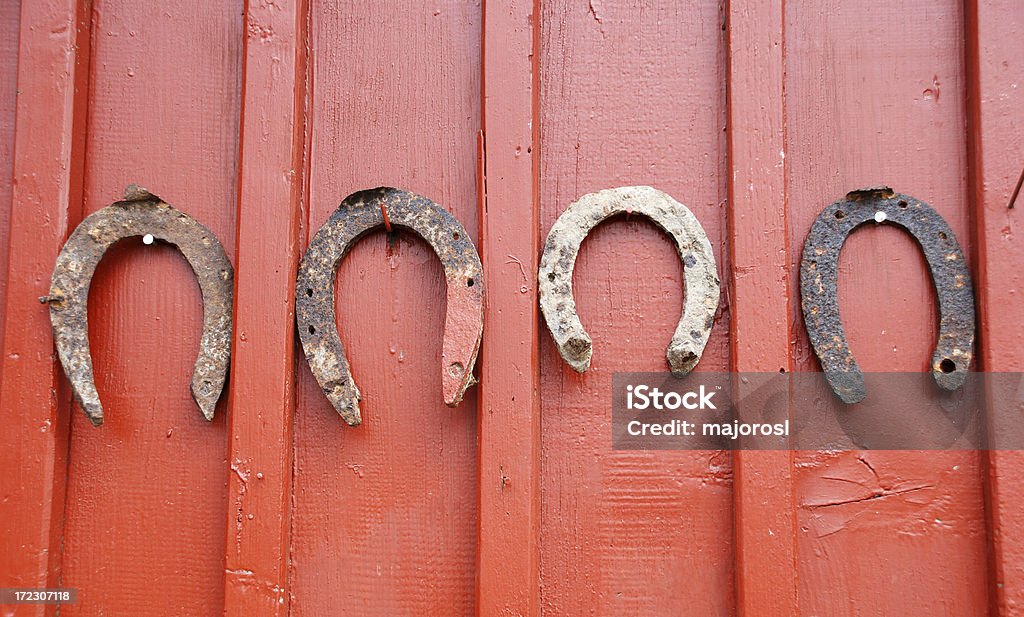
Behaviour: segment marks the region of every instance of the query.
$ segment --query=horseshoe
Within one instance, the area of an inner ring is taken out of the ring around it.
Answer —
[[[866,395],[863,374],[850,350],[840,318],[837,287],[840,250],[849,234],[857,227],[872,220],[878,223],[892,223],[908,231],[922,248],[929,267],[938,299],[940,315],[938,342],[931,359],[931,371],[936,385],[946,390],[956,390],[965,382],[972,357],[975,327],[975,310],[971,279],[960,247],[953,232],[943,218],[928,204],[908,195],[896,194],[889,186],[852,191],[841,200],[825,208],[815,220],[804,246],[800,273],[802,309],[809,337],[832,389],[841,400],[849,404],[860,402]]]
[[[191,383],[192,396],[206,420],[212,420],[215,406],[227,377],[232,332],[233,270],[221,244],[211,230],[140,187],[131,184],[126,190],[124,200],[112,204],[86,217],[72,233],[58,256],[52,277],[49,295],[39,299],[48,304],[55,341],[61,364],[71,384],[75,397],[92,424],[97,427],[103,423],[104,411],[95,386],[88,334],[88,295],[94,271],[110,245],[124,238],[147,235],[177,246],[198,278],[204,304],[203,333]]]
[[[589,369],[592,353],[592,340],[583,327],[578,316],[572,288],[572,279],[576,258],[583,240],[599,223],[619,213],[640,214],[650,219],[672,237],[684,266],[685,297],[682,316],[673,335],[666,354],[672,373],[678,377],[690,372],[699,361],[708,340],[720,294],[720,282],[716,272],[716,263],[708,237],[697,219],[688,208],[661,191],[644,185],[603,190],[586,195],[568,207],[556,221],[548,234],[538,275],[540,303],[547,325],[563,359],[576,371],[582,373]]]
[[[325,394],[346,423],[352,427],[361,423],[359,403],[362,397],[353,379],[335,321],[335,300],[334,281],[339,264],[355,242],[370,231],[382,225],[404,226],[416,232],[431,246],[443,265],[447,284],[447,305],[442,350],[442,391],[446,405],[453,408],[460,403],[467,388],[475,383],[473,369],[480,346],[483,327],[483,283],[481,262],[475,247],[461,224],[448,212],[427,198],[395,188],[381,187],[354,193],[347,197],[314,236],[300,264],[296,292],[296,316],[300,340],[311,370]]]

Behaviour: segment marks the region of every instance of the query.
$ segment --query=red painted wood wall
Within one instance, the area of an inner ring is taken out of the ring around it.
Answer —
[[[426,2],[327,0],[226,1],[14,0],[0,4],[0,370],[0,587],[75,587],[81,598],[60,615],[805,615],[1024,615],[1023,456],[1014,452],[627,452],[611,450],[608,392],[613,371],[664,370],[663,350],[682,309],[682,271],[670,242],[652,225],[632,218],[605,223],[584,243],[574,277],[581,318],[594,338],[593,368],[581,377],[561,362],[538,313],[534,278],[542,239],[559,214],[583,193],[621,185],[650,183],[690,206],[709,233],[724,285],[718,319],[699,371],[819,371],[799,314],[797,275],[802,241],[819,209],[852,189],[883,183],[928,201],[948,220],[969,257],[980,313],[977,369],[1010,372],[1024,369],[1018,208],[1008,207],[1024,161],[1024,6],[1019,0],[818,1],[431,0]],[[408,232],[371,234],[357,245],[339,270],[339,328],[364,396],[364,425],[347,428],[322,395],[297,348],[292,315],[295,269],[310,237],[347,194],[383,184],[427,194],[455,214],[479,244],[488,292],[479,384],[457,410],[443,406],[438,379],[445,282],[428,245]],[[116,199],[134,181],[213,228],[236,266],[236,325],[230,385],[212,424],[202,421],[186,389],[203,319],[200,297],[187,263],[173,249],[123,241],[101,263],[90,294],[90,341],[108,421],[95,430],[74,406],[53,348],[44,296],[56,254],[79,220]],[[935,303],[923,259],[909,236],[885,226],[856,232],[842,253],[840,297],[853,351],[868,371],[925,371],[936,334]],[[0,606],[0,615],[54,615],[53,607]]]

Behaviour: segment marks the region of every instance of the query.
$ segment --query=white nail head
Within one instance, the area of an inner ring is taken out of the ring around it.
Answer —
[[[887,214],[883,211],[877,211],[874,216],[875,223],[880,223],[884,222],[887,218]]]
[[[152,245],[154,242],[154,236],[151,234],[145,234],[143,237],[143,243],[147,245]],[[877,216],[876,214],[876,218],[877,220]]]

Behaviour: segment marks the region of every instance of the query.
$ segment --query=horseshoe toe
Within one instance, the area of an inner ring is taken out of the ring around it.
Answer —
[[[838,264],[840,251],[848,235],[860,225],[870,222],[895,224],[910,233],[922,248],[934,283],[939,305],[939,337],[931,362],[931,371],[936,385],[947,390],[955,390],[963,385],[971,362],[975,325],[975,309],[971,281],[961,248],[946,221],[929,205],[911,196],[896,193],[888,186],[850,192],[845,198],[823,209],[815,221],[804,245],[800,274],[802,311],[809,336],[829,384],[840,399],[849,404],[860,402],[866,395],[863,375],[850,350],[840,318],[838,299]]]
[[[592,340],[583,327],[578,316],[572,288],[573,269],[581,244],[590,231],[604,220],[621,213],[640,214],[650,219],[672,237],[684,266],[685,294],[683,313],[666,353],[671,371],[677,376],[683,376],[694,368],[699,361],[708,340],[720,294],[720,287],[714,255],[709,240],[698,220],[687,208],[664,193],[653,188],[640,186],[611,189],[585,195],[566,209],[551,228],[546,241],[538,276],[540,303],[547,325],[562,357],[575,371],[582,373],[589,369],[592,352]]]
[[[210,421],[227,377],[232,329],[233,269],[219,241],[209,229],[141,188],[131,184],[126,190],[125,200],[110,205],[85,218],[70,236],[58,257],[52,276],[50,294],[44,300],[48,303],[58,355],[71,384],[75,397],[92,424],[98,427],[104,420],[104,410],[95,387],[89,342],[87,301],[92,278],[96,268],[106,251],[113,243],[123,238],[148,235],[178,247],[197,276],[204,301],[204,321],[201,343],[191,382],[192,396],[205,418]]]
[[[334,281],[338,266],[353,244],[371,230],[385,224],[385,211],[389,224],[409,228],[425,239],[438,256],[444,268],[447,285],[447,305],[442,350],[442,395],[447,406],[454,407],[460,403],[467,388],[476,382],[472,374],[481,341],[483,325],[483,290],[482,266],[476,250],[464,229],[452,215],[427,198],[397,189],[383,187],[355,193],[347,197],[315,235],[300,265],[296,293],[296,315],[301,343],[312,372],[331,403],[347,424],[358,425],[361,421],[359,403],[361,395],[352,378],[350,366],[337,330],[334,313],[335,300]]]

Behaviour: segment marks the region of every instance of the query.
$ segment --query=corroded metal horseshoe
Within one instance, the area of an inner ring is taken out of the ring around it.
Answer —
[[[381,187],[355,193],[347,197],[315,235],[300,264],[296,290],[296,317],[300,339],[311,370],[327,397],[347,424],[354,426],[361,423],[359,404],[362,396],[353,379],[335,321],[335,298],[334,283],[338,265],[355,242],[371,230],[382,225],[404,226],[416,232],[431,246],[443,265],[447,282],[447,304],[442,349],[442,391],[446,405],[454,407],[460,403],[467,388],[474,383],[473,369],[480,346],[483,327],[483,295],[482,265],[475,247],[461,224],[448,212],[427,198],[395,188]]]
[[[576,258],[582,242],[589,232],[605,219],[620,213],[640,214],[649,218],[673,238],[684,266],[685,295],[683,312],[666,354],[672,374],[683,376],[696,366],[708,341],[719,299],[720,287],[714,255],[706,233],[690,210],[665,193],[650,187],[636,186],[604,190],[586,195],[568,207],[556,221],[548,234],[538,273],[540,305],[549,329],[563,359],[575,370],[582,373],[589,368],[592,354],[592,340],[583,327],[578,316],[572,288],[572,279]]]
[[[801,294],[803,315],[810,339],[831,387],[839,398],[849,404],[860,402],[866,395],[863,375],[849,348],[840,317],[837,287],[840,250],[848,235],[857,227],[867,222],[894,223],[909,232],[921,246],[929,267],[938,299],[940,316],[938,341],[932,357],[931,368],[935,382],[946,391],[961,387],[967,377],[975,333],[975,310],[971,279],[960,247],[953,232],[943,218],[927,204],[911,196],[896,193],[888,186],[850,192],[845,198],[825,208],[816,219],[805,242],[801,266]]]
[[[215,406],[227,378],[232,332],[233,269],[220,243],[211,230],[140,187],[131,184],[126,190],[125,198],[86,217],[72,233],[57,258],[48,295],[39,300],[48,303],[55,341],[61,363],[71,383],[75,397],[94,426],[102,425],[104,413],[95,385],[89,344],[87,300],[93,275],[107,248],[120,239],[137,236],[150,236],[177,246],[198,278],[204,305],[203,333],[191,383],[192,396],[207,420],[212,420]]]

